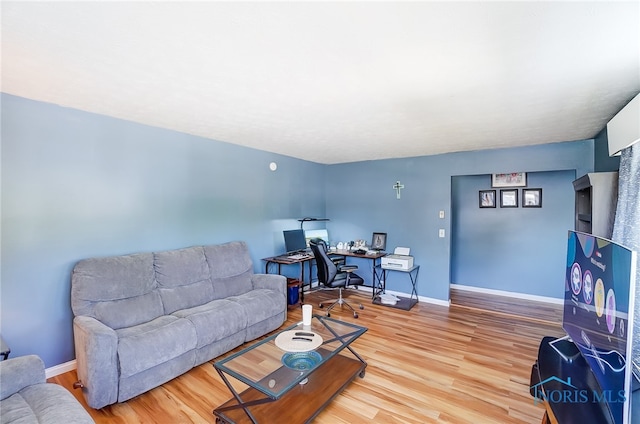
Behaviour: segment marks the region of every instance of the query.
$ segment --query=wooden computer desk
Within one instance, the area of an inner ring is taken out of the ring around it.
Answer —
[[[314,258],[312,254],[309,254],[302,258],[293,258],[285,254],[286,255],[282,255],[264,258],[261,260],[265,261],[265,273],[269,275],[272,265],[277,265],[277,274],[282,275],[282,265],[294,265],[298,264],[300,268],[299,278],[298,278],[300,289],[300,304],[304,303],[305,268],[305,264],[308,264],[309,272],[309,286],[311,283],[311,278],[313,262]]]
[[[333,250],[328,253],[331,255],[341,256],[345,258],[345,262],[347,257],[362,258],[367,259],[372,261],[372,300],[374,299],[375,287],[377,287],[381,281],[382,276],[376,272],[380,268],[381,262],[381,258],[387,255],[387,253],[379,251],[374,254],[356,254],[351,251],[342,249],[337,250]]]
[[[275,256],[261,259],[265,262],[265,273],[270,273],[270,269],[275,265],[277,266],[277,273],[281,275],[282,265],[293,265],[298,264],[300,267],[299,280],[301,283],[301,302],[304,302],[305,270],[305,264],[308,264],[309,278],[308,286],[311,286],[312,274],[312,270],[314,259],[313,255],[309,253],[302,258],[292,259],[290,256],[284,255]],[[340,249],[338,250],[331,250],[328,252],[330,256],[340,256],[345,258],[345,263],[348,257],[368,259],[372,261],[372,301],[374,297],[374,288],[378,286],[381,281],[381,275],[376,272],[380,269],[382,257],[386,256],[386,252],[377,252],[374,254],[356,254],[349,250]]]

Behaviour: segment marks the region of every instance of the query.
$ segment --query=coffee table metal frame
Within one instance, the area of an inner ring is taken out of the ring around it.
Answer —
[[[314,314],[311,327],[306,327],[300,322],[284,329],[240,351],[214,363],[214,367],[233,396],[231,400],[213,411],[217,422],[231,422],[223,412],[241,408],[253,424],[258,422],[248,407],[277,401],[298,385],[303,383],[317,370],[327,363],[346,348],[361,364],[358,369],[360,378],[365,376],[366,361],[355,352],[350,344],[365,332],[368,328]],[[282,357],[286,352],[277,347],[275,343],[276,336],[287,330],[313,331],[323,337],[323,344],[315,351],[320,354],[321,360],[311,368],[306,370],[291,369],[282,364]],[[232,386],[229,376],[264,394],[260,399],[244,400],[241,393]],[[342,387],[352,380],[348,379]],[[340,391],[332,394],[331,399]]]

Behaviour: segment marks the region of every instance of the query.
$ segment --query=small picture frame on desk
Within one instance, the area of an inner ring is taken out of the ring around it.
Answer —
[[[383,251],[386,249],[386,245],[387,233],[378,232],[374,232],[372,236],[372,240],[371,247],[372,250]]]

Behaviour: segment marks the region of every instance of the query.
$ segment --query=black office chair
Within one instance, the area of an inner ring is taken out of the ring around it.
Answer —
[[[356,286],[364,283],[363,279],[353,272],[359,268],[354,265],[338,265],[328,257],[326,243],[321,239],[312,239],[309,243],[317,264],[317,273],[319,282],[327,288],[339,288],[339,298],[332,303],[326,310],[326,315],[330,316],[331,309],[337,305],[346,305],[353,313],[354,318],[359,318],[356,310],[348,303],[344,299],[342,295],[343,288],[352,285]],[[363,305],[359,304],[359,309],[364,309]],[[323,308],[323,303],[320,303],[318,307]]]

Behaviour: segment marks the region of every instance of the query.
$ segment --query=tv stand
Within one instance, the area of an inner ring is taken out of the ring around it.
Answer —
[[[569,336],[564,336],[564,337],[556,339],[549,341],[549,345],[556,350],[556,351],[564,360],[568,362],[572,362],[580,357],[580,353],[576,345],[574,344]]]
[[[552,423],[565,424],[584,423],[615,424],[607,403],[602,401],[598,402],[597,399],[605,398],[591,369],[570,339],[559,339],[552,337],[544,337],[540,343],[537,360],[532,369],[530,391],[536,402],[543,402],[546,410],[542,423]],[[572,352],[578,352],[577,356],[572,355]],[[567,361],[563,356],[573,359]],[[558,346],[558,340],[564,341]]]

